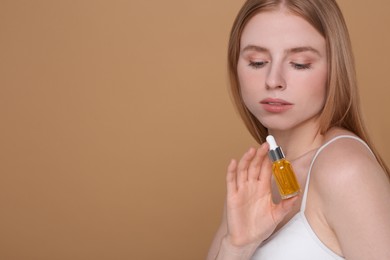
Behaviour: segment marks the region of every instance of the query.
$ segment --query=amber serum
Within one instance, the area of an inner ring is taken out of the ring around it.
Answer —
[[[286,160],[283,152],[281,147],[277,146],[276,142],[273,136],[269,135],[266,140],[269,145],[269,156],[272,161],[272,167],[273,175],[275,179],[282,199],[287,199],[299,194],[300,188],[291,164],[288,160]]]

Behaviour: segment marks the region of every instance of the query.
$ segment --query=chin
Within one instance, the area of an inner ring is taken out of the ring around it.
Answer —
[[[284,131],[285,131],[289,130],[293,128],[293,125],[289,124],[285,124],[287,123],[282,121],[278,122],[274,122],[260,121],[260,122],[263,126],[269,130]]]
[[[314,128],[318,128],[319,126],[318,116],[312,116],[314,117],[305,118],[298,120],[279,119],[271,118],[259,120],[262,125],[270,131],[290,131],[295,129]]]

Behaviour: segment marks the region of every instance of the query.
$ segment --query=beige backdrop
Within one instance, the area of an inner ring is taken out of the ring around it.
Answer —
[[[233,157],[237,157],[254,142],[244,128],[235,112],[228,95],[225,57],[228,34],[234,17],[243,1],[203,0],[198,1],[92,0],[55,1],[43,0],[0,0],[0,259],[81,259],[137,259],[198,260],[204,258],[220,218],[225,190],[224,181],[226,164]],[[390,39],[388,32],[390,23],[390,3],[386,0],[339,0],[350,28],[355,50],[364,111],[372,137],[388,163],[390,159],[389,79]]]

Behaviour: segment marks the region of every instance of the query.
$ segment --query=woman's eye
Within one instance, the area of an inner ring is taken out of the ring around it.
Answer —
[[[309,63],[305,64],[295,63],[292,62],[291,64],[294,69],[300,70],[309,69],[311,68],[311,64]]]
[[[250,61],[249,64],[249,66],[254,68],[257,69],[264,67],[267,63],[268,62],[262,61]]]

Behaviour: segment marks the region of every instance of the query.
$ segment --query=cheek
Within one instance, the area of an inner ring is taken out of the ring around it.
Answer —
[[[237,67],[237,69],[238,81],[242,97],[246,103],[247,98],[253,90],[253,81],[252,77],[248,71],[242,66],[244,65],[239,63]]]
[[[321,65],[315,72],[315,73],[310,74],[309,77],[305,78],[304,80],[306,83],[307,90],[314,96],[318,98],[320,97],[325,98],[327,81],[327,73],[326,64]]]
[[[327,70],[324,69],[323,72],[318,75],[314,78],[313,79],[314,87],[314,91],[313,95],[316,95],[318,99],[319,102],[323,105],[325,101],[326,94],[327,76]]]
[[[306,103],[308,107],[312,106],[315,107],[321,111],[325,103],[326,97],[326,73],[322,74],[318,74],[314,77],[313,77],[307,82],[310,82],[306,90],[307,95],[305,95],[307,99]]]
[[[261,89],[257,80],[252,77],[248,76],[250,75],[244,75],[246,76],[239,77],[239,81],[241,94],[243,100],[245,104],[250,110],[254,107],[256,107],[262,94]]]
[[[320,70],[311,71],[307,71],[311,73],[306,74],[302,74],[298,77],[294,77],[294,89],[291,89],[297,99],[296,102],[302,104],[299,110],[303,113],[321,113],[325,103],[326,97],[327,70],[324,68]]]
[[[241,88],[247,88],[249,84],[251,76],[250,74],[244,66],[244,64],[241,64],[243,63],[239,61],[237,68],[237,70],[238,80]]]
[[[247,64],[239,61],[237,68],[237,71],[238,79],[241,89],[242,93],[249,93],[258,92],[264,85],[264,78],[263,71],[265,70],[257,70],[249,68]]]

